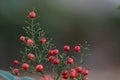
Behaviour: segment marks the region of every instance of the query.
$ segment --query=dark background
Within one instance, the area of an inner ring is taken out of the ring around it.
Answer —
[[[90,45],[88,53],[92,55],[87,58],[87,62],[86,65],[88,65],[91,70],[90,79],[93,80],[100,79],[102,76],[103,80],[119,80],[120,72],[120,20],[120,11],[116,9],[116,4],[117,6],[120,2],[119,0],[0,0],[0,69],[8,70],[11,65],[13,60],[20,57],[19,53],[22,48],[20,43],[19,41],[19,37],[24,34],[22,27],[26,25],[24,20],[29,20],[27,16],[29,12],[33,10],[33,8],[36,8],[38,12],[36,13],[41,16],[39,20],[41,24],[41,27],[45,30],[47,35],[53,38],[53,42],[57,45],[58,48],[62,49],[62,47],[66,44],[68,44],[72,46],[79,44],[77,43],[82,43],[87,40]]]

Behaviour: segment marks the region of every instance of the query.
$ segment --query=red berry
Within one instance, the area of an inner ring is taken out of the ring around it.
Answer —
[[[59,50],[58,49],[54,49],[53,52],[54,56],[55,55],[59,54]]]
[[[43,65],[40,64],[36,66],[36,70],[37,72],[41,72],[44,68],[43,69]]]
[[[67,61],[67,64],[73,64],[74,62],[75,61],[71,58],[70,57]]]
[[[15,68],[14,70],[13,68],[13,74],[18,75],[19,75],[19,69]]]
[[[68,71],[66,70],[65,69],[62,73],[62,75],[68,75]]]
[[[27,42],[28,45],[33,46],[34,45],[34,41],[32,39],[28,39]]]
[[[88,75],[89,71],[87,70],[83,70],[82,73],[84,76]]]
[[[14,60],[13,63],[14,65],[18,65],[19,64],[18,60]]]
[[[15,68],[14,70],[13,68],[13,74],[18,75],[19,75],[19,69]]]
[[[25,38],[26,40],[25,36],[21,36],[20,39],[21,42],[25,42]]]
[[[85,80],[90,80],[87,78],[85,78]]]
[[[72,79],[76,77],[76,73],[75,72],[71,72],[70,74],[70,78],[72,78]]]
[[[58,59],[54,59],[53,62],[55,64],[59,64],[60,62],[60,60]]]
[[[75,69],[71,69],[70,74],[70,78],[72,78],[72,79],[78,76],[78,74],[76,70]]]
[[[54,62],[52,61],[56,58],[53,56],[49,56],[48,60],[52,62]]]
[[[67,78],[70,76],[66,75],[61,76],[65,79],[69,79]]]
[[[40,42],[43,44],[47,43],[46,42],[46,38],[41,38]]]
[[[80,46],[75,46],[74,49],[75,52],[80,52],[81,49]]]
[[[76,71],[79,73],[83,72],[82,71],[82,67],[80,66],[76,68]]]
[[[28,70],[29,68],[29,64],[25,63],[22,64],[22,69],[24,70]]]
[[[70,46],[66,45],[64,47],[64,51],[69,51],[70,50]]]
[[[33,53],[29,53],[28,56],[29,61],[30,60],[34,60],[35,59],[35,55]]]
[[[53,50],[49,50],[48,53],[49,55],[53,56],[54,55]]]
[[[36,17],[36,13],[33,11],[29,13],[29,17],[32,19]]]

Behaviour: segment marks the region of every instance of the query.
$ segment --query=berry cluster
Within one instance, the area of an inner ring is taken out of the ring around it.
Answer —
[[[36,13],[33,11],[29,13],[29,17],[31,21],[31,23],[27,22],[30,26],[28,27],[23,27],[26,33],[26,36],[20,36],[20,42],[24,45],[25,49],[25,50],[21,52],[23,57],[20,61],[16,59],[16,60],[13,61],[14,67],[12,69],[13,74],[18,75],[20,74],[19,70],[21,69],[21,70],[34,73],[37,72],[38,72],[44,77],[46,73],[44,72],[48,71],[44,69],[46,69],[46,64],[50,63],[51,72],[52,72],[57,76],[54,76],[54,80],[57,80],[61,78],[66,79],[70,79],[84,80],[88,80],[87,76],[88,74],[88,70],[84,68],[82,68],[83,60],[83,59],[86,55],[86,53],[82,53],[82,52],[87,50],[87,42],[83,47],[82,45],[78,45],[73,48],[74,52],[79,53],[76,55],[80,56],[80,58],[78,62],[75,62],[75,58],[73,57],[68,56],[68,54],[67,54],[71,49],[72,48],[68,45],[65,45],[63,48],[63,53],[60,52],[58,48],[57,48],[51,43],[51,39],[47,39],[45,36],[45,32],[39,27],[39,23],[35,23],[35,25],[33,21],[36,19]],[[18,67],[19,65],[20,69],[16,67]],[[77,63],[76,65],[74,64]],[[77,66],[79,67],[76,67]]]
[[[60,59],[56,58],[54,58],[60,56],[59,51],[58,49],[53,49],[55,50],[49,50],[48,53],[50,55],[48,59],[48,61],[49,61],[57,65],[58,64],[60,63]],[[68,58],[66,62],[68,64],[73,64],[74,63],[74,59],[72,58]],[[66,45],[64,47],[64,51],[66,52],[70,50],[70,46]],[[76,46],[79,47],[79,49],[78,47],[77,49],[75,45],[74,51],[78,50],[76,51],[80,52],[80,48],[80,46]],[[62,58],[61,57],[61,59],[62,59]]]
[[[72,79],[76,78],[81,79],[79,78],[85,77],[84,80],[85,80],[89,79],[86,77],[88,74],[88,70],[82,70],[82,68],[83,67],[79,66],[75,69],[71,69],[70,71],[66,70],[65,69],[62,73],[62,77],[65,79],[68,79],[70,77]]]
[[[86,76],[88,75],[88,70],[86,69],[84,69],[80,66],[76,67],[78,68],[73,68],[75,67],[71,65],[74,65],[75,61],[74,63],[74,59],[69,57],[65,56],[67,54],[66,51],[67,53],[70,49],[70,46],[69,45],[65,45],[63,49],[64,51],[65,52],[61,55],[60,53],[59,55],[59,50],[58,49],[50,50],[48,52],[49,55],[48,60],[49,61],[54,64],[57,65],[58,65],[57,68],[58,71],[57,71],[59,75],[59,68],[61,70],[60,73],[62,78],[65,79],[75,79],[75,78],[79,80],[81,79],[85,80],[89,80],[88,79]],[[75,46],[74,48],[74,52],[80,52],[81,51],[81,47],[79,46]],[[57,56],[61,56],[64,58],[59,57]],[[60,67],[61,66],[63,67]]]

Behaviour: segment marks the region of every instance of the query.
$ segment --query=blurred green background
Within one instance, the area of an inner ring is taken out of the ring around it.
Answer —
[[[19,37],[24,34],[24,30],[23,32],[22,27],[26,25],[24,20],[28,20],[28,13],[34,9],[32,8],[37,8],[37,13],[40,17],[38,21],[41,23],[41,27],[45,30],[48,36],[53,38],[53,41],[59,49],[63,49],[62,48],[65,44],[69,44],[72,47],[87,40],[90,45],[90,49],[88,53],[92,54],[87,59],[87,63],[86,63],[90,68],[93,73],[97,71],[102,71],[104,71],[100,73],[107,72],[103,70],[107,70],[107,71],[112,74],[108,74],[108,76],[113,75],[114,77],[110,77],[110,79],[106,76],[101,80],[113,80],[116,75],[120,75],[120,23],[120,11],[116,9],[116,4],[117,6],[120,2],[119,0],[0,0],[0,69],[9,69],[9,66],[11,66],[13,60],[20,57],[19,51],[23,49],[22,48],[21,45],[19,41]],[[97,77],[90,78],[94,80],[100,77],[96,74]],[[99,72],[97,73],[100,74]]]

